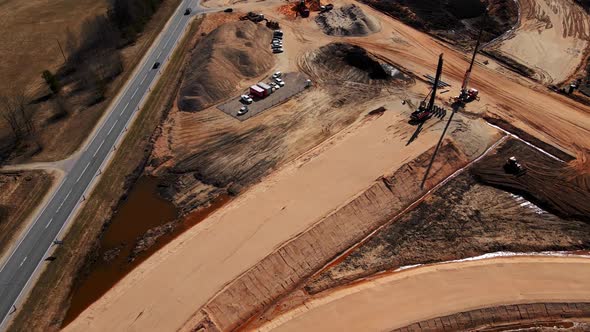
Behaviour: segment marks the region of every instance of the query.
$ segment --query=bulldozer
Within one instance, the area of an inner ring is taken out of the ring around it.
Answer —
[[[526,173],[526,169],[517,161],[516,157],[512,156],[505,162],[504,169],[506,173],[511,174],[518,176],[524,175]]]

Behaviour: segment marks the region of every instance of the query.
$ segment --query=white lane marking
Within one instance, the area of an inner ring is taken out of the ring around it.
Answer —
[[[22,266],[26,260],[28,258],[26,257],[25,257],[20,264],[19,267],[23,267]]]
[[[158,58],[161,56],[162,52],[162,51],[161,49],[157,57]]]
[[[110,129],[108,133],[107,134],[107,135],[111,135],[110,134],[116,125],[118,121],[118,118]]]
[[[123,114],[128,106],[129,105],[129,101],[122,110],[121,109],[120,115],[124,115]]]
[[[134,97],[138,90],[138,88],[136,88],[136,89],[133,94],[132,93],[131,99]]]
[[[69,196],[71,192],[71,190],[70,190],[62,202],[59,206],[57,210],[56,209],[56,213],[60,211],[61,208]]]
[[[140,81],[140,85],[142,85],[146,79],[148,74],[146,73],[141,82]]]
[[[104,139],[98,148],[95,152],[93,156],[94,158],[104,143],[105,142]]]
[[[88,167],[89,167],[90,163],[90,161],[83,170],[78,178],[77,177],[76,183],[80,180],[82,176],[85,172]]]
[[[45,229],[47,229],[51,223],[53,219],[54,218],[51,218],[45,227]]]

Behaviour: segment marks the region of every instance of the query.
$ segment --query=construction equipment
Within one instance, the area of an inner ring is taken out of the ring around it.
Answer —
[[[421,102],[419,107],[416,111],[412,113],[410,117],[412,121],[421,122],[425,121],[431,117],[432,117],[437,88],[439,87],[440,79],[442,73],[443,63],[443,54],[440,54],[437,69],[436,76],[435,76],[432,89],[430,93],[430,99],[427,105],[424,101]]]
[[[465,103],[473,101],[478,99],[479,90],[472,88],[468,88],[470,77],[473,67],[476,55],[478,51],[480,43],[483,30],[482,28],[479,33],[477,41],[468,70],[466,71],[464,79],[461,87],[461,91],[459,96],[455,98],[455,102],[461,102]]]
[[[246,16],[244,16],[240,17],[240,20],[249,20],[256,23],[261,22],[266,19],[265,18],[263,14],[261,14],[252,12],[248,12]]]
[[[506,173],[513,174],[517,176],[520,176],[526,173],[526,169],[520,164],[514,156],[511,156],[507,161],[504,166],[504,171],[505,169]]]
[[[300,16],[304,18],[309,17],[310,11],[305,2],[305,0],[300,0],[299,4],[297,6],[297,12],[298,12]]]

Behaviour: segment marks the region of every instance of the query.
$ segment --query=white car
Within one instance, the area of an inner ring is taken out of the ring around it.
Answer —
[[[275,82],[278,84],[281,84],[279,83],[283,82],[281,78],[277,77],[274,77]]]
[[[270,82],[269,85],[275,89],[279,89],[280,87],[280,85],[274,82]]]
[[[248,111],[248,107],[244,105],[240,109],[237,113],[238,117],[239,116],[246,114]]]
[[[282,75],[283,74],[279,71],[275,72],[272,76],[272,78],[280,78]]]
[[[246,102],[244,103],[250,104],[254,101],[253,100],[250,96],[246,95],[241,95],[241,101]]]
[[[285,84],[285,82],[281,80],[282,81],[277,82],[278,86],[283,87]]]
[[[283,48],[273,48],[273,53],[282,53],[284,52]]]

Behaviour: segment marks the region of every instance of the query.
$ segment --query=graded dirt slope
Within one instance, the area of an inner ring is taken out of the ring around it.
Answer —
[[[326,34],[336,36],[364,36],[375,32],[380,29],[379,22],[372,17],[365,14],[360,7],[353,4],[351,4],[317,15],[315,21],[322,29]]]
[[[301,232],[340,205],[346,202],[373,182],[376,178],[401,166],[405,158],[411,159],[431,147],[438,133],[431,131],[423,133],[420,140],[408,146],[399,137],[405,133],[390,131],[390,127],[398,123],[405,124],[405,116],[397,111],[387,111],[380,117],[367,121],[362,121],[346,132],[338,135],[272,175],[262,183],[253,187],[161,250],[141,265],[67,327],[65,331],[97,331],[126,329],[130,327],[140,330],[176,330],[200,307],[228,282],[258,262],[276,247]],[[385,108],[401,107],[398,101],[386,104]]]
[[[339,288],[308,301],[304,305],[282,315],[261,328],[260,331],[308,331],[312,330],[333,331],[353,330],[372,331],[391,330],[409,325],[415,322],[469,310],[497,305],[542,302],[582,302],[590,298],[590,290],[587,286],[587,280],[590,276],[590,262],[587,258],[537,257],[521,257],[517,258],[502,258],[435,265],[379,276],[359,283],[353,286]]]
[[[254,78],[269,70],[275,61],[269,45],[273,33],[262,24],[258,24],[248,21],[239,21],[226,24],[218,28],[197,44],[187,65],[187,69],[179,92],[178,103],[180,110],[190,112],[199,111],[228,97],[243,80]]]
[[[491,48],[500,54],[508,57],[532,69],[536,73],[532,76],[545,84],[557,84],[569,78],[576,70],[584,59],[590,38],[590,17],[586,11],[572,0],[520,0],[521,16],[521,21],[519,26]]]
[[[515,140],[509,140],[496,151],[483,158],[468,170],[442,187],[408,213],[379,231],[340,262],[314,278],[306,288],[307,292],[316,293],[385,270],[391,270],[404,266],[468,258],[492,252],[506,251],[515,252],[568,251],[590,249],[590,223],[571,218],[577,215],[571,213],[566,220],[548,212],[517,195],[478,182],[471,173],[494,175],[498,184],[505,182],[507,186],[516,183],[524,184],[530,183],[543,207],[547,206],[549,197],[562,197],[558,206],[563,207],[565,202],[570,201],[572,210],[576,206],[575,202],[589,202],[590,198],[582,200],[576,196],[581,192],[588,192],[587,188],[572,184],[560,184],[565,181],[551,176],[549,170],[559,173],[563,166],[550,163],[544,155]],[[506,158],[512,155],[527,161],[528,174],[518,178],[512,175],[506,175],[502,167]],[[542,174],[547,195],[541,196],[534,173]],[[526,193],[527,186],[521,186],[519,193]],[[552,187],[560,193],[551,192]],[[534,164],[544,170],[535,169]],[[492,173],[490,169],[499,169]]]

